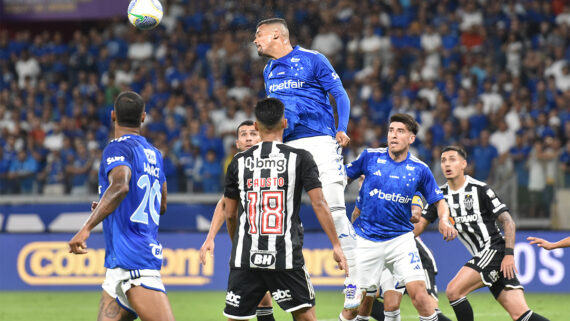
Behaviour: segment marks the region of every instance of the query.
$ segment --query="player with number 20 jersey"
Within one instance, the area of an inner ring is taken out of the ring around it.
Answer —
[[[166,179],[163,170],[162,154],[142,136],[136,135],[125,135],[110,142],[103,152],[102,162],[99,173],[100,195],[109,187],[108,173],[114,168],[121,165],[128,166],[131,170],[129,193],[112,215],[108,216],[103,222],[103,228],[105,235],[106,248],[105,267],[110,268],[118,267],[129,270],[138,269],[147,269],[160,270],[162,263],[162,247],[157,239],[160,214],[161,188]]]

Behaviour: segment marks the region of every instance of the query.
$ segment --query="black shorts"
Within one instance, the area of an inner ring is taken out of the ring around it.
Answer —
[[[475,256],[465,264],[465,266],[473,269],[479,273],[483,282],[491,291],[495,298],[497,298],[503,289],[507,288],[512,289],[524,289],[515,275],[512,279],[507,279],[500,270],[502,261],[504,257],[504,249],[490,249],[483,250],[478,256]]]
[[[224,311],[224,316],[234,319],[250,319],[256,317],[256,307],[267,291],[270,291],[273,298],[284,311],[292,312],[305,307],[311,307],[315,305],[315,293],[308,273],[305,269],[293,270],[281,270],[281,271],[257,269],[231,269],[229,274],[228,285],[226,296],[226,305]]]
[[[431,252],[427,246],[423,243],[419,237],[415,237],[416,243],[424,271],[427,292],[437,300],[438,300],[437,288],[436,281],[435,277],[437,273],[437,266],[434,258]]]

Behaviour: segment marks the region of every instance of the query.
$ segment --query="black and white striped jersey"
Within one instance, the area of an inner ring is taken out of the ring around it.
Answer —
[[[236,154],[228,167],[225,183],[224,197],[238,200],[238,215],[236,232],[232,241],[233,245],[230,263],[230,268],[252,268],[281,270],[302,268],[304,264],[302,252],[303,240],[303,229],[299,215],[302,190],[308,191],[322,186],[320,180],[317,166],[309,152],[291,147],[278,142],[261,142],[246,151]]]
[[[503,250],[505,245],[504,239],[496,223],[497,217],[503,212],[508,211],[508,207],[502,202],[491,188],[485,183],[466,175],[466,181],[463,187],[456,191],[452,191],[449,187],[447,183],[440,187],[443,193],[450,210],[450,220],[458,232],[458,237],[473,256],[477,255],[482,251],[490,248]],[[423,212],[423,217],[430,222],[434,222],[438,217],[437,212],[437,208],[433,206],[427,206]]]

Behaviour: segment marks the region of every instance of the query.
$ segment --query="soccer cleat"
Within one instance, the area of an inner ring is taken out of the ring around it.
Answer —
[[[344,308],[347,309],[357,309],[361,302],[362,296],[361,292],[357,290],[357,287],[353,284],[348,284],[343,291],[345,295]]]

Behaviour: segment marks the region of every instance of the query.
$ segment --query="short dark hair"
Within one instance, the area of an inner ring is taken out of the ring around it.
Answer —
[[[400,122],[406,125],[407,129],[413,133],[415,135],[417,134],[419,127],[419,126],[416,120],[411,116],[407,114],[402,113],[398,113],[393,115],[390,117],[390,123],[395,122]]]
[[[115,100],[114,105],[115,114],[117,122],[120,126],[135,128],[140,127],[142,114],[145,108],[145,104],[143,98],[138,94],[132,91],[126,91],[119,94]]]
[[[451,151],[456,151],[463,159],[467,160],[467,153],[463,147],[456,145],[450,145],[445,147],[444,147],[441,153],[442,155],[444,152]]]
[[[253,126],[254,124],[255,123],[251,120],[246,120],[244,121],[238,125],[237,129],[236,130],[236,135],[239,136],[239,131],[241,127],[246,126]]]
[[[266,98],[257,102],[254,111],[257,121],[267,129],[273,129],[279,122],[283,118],[284,114],[284,106],[282,102],[278,99],[274,98]]]
[[[288,26],[286,20],[281,18],[273,17],[274,18],[270,18],[262,20],[257,24],[256,29],[258,28],[262,25],[269,24],[274,24],[276,23],[281,24],[287,28],[288,28]]]

